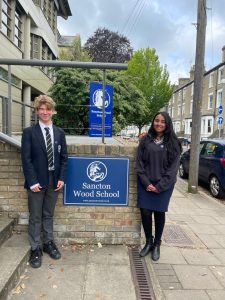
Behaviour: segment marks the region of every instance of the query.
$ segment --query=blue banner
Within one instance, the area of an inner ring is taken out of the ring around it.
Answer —
[[[102,136],[102,112],[103,90],[103,85],[100,83],[91,82],[90,85],[90,125],[89,136]],[[111,85],[106,85],[105,94],[105,129],[104,136],[107,137],[112,137],[112,122],[113,100],[113,86]]]
[[[68,157],[68,171],[67,178],[64,190],[64,204],[69,205],[84,205],[91,206],[89,205],[115,206],[128,205],[129,179],[129,158],[118,158],[110,157],[106,158],[98,157]]]

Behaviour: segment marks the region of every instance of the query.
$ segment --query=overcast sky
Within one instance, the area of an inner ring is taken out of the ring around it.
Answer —
[[[155,48],[160,60],[161,65],[167,64],[170,77],[172,83],[176,83],[179,77],[188,77],[191,66],[195,63],[196,28],[194,24],[197,22],[197,4],[198,0],[68,0],[73,15],[66,20],[58,18],[58,29],[62,35],[73,35],[80,34],[83,45],[89,37],[93,35],[97,28],[101,27],[105,27],[110,30],[118,32],[128,37],[134,50],[148,47]],[[207,25],[205,63],[207,70],[218,64],[222,61],[222,48],[225,44],[225,0],[207,0]]]

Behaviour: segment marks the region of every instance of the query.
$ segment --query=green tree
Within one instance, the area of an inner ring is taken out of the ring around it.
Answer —
[[[98,28],[94,33],[87,41],[84,46],[84,49],[87,51],[94,62],[106,62],[123,63],[127,61],[131,58],[133,51],[131,47],[130,42],[128,38],[116,32],[111,31],[105,28]]]
[[[156,54],[155,49],[145,48],[147,49],[141,49],[136,52],[128,63],[128,69],[126,72],[132,79],[139,91],[141,91],[146,101],[145,113],[144,113],[138,118],[134,120],[134,124],[138,127],[140,132],[142,127],[150,122],[155,113],[165,106],[171,98],[174,88],[170,83],[169,78],[169,74],[167,70],[167,66],[160,66],[159,58]]]
[[[90,103],[89,88],[90,82],[95,81],[102,82],[102,72],[98,70],[70,69],[59,69],[55,71],[56,76],[56,80],[50,90],[51,94],[55,100],[57,105],[57,114],[54,118],[55,123],[59,126],[65,129],[68,134],[79,134],[81,135],[88,134],[89,120],[89,101]],[[147,114],[144,96],[136,87],[128,76],[124,72],[114,71],[109,71],[107,74],[107,84],[112,84],[114,88],[113,121],[113,133],[115,134],[125,127],[133,124],[135,118],[137,119],[142,117],[142,114]]]
[[[91,59],[86,50],[83,49],[81,45],[81,40],[80,35],[76,35],[78,36],[75,36],[73,42],[71,46],[67,46],[61,49],[59,53],[59,57],[61,60],[76,61],[91,61]]]
[[[62,69],[55,70],[56,80],[50,89],[50,93],[56,101],[57,107],[57,114],[54,118],[55,123],[65,129],[66,133],[71,134],[78,134],[82,135],[87,134],[89,125],[89,83],[94,80],[96,81],[100,80],[100,72],[95,70],[73,69]]]

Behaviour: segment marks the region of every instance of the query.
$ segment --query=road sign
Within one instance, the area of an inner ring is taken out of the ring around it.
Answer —
[[[218,113],[221,114],[222,114],[223,110],[223,106],[221,104],[218,108]]]
[[[103,86],[101,83],[91,82],[90,85],[90,127],[89,136],[95,137],[98,136],[102,136],[102,115],[103,93]],[[112,128],[113,94],[113,86],[111,85],[106,85],[105,98],[105,137],[111,137],[112,135]]]
[[[218,121],[217,121],[220,126],[223,122],[223,117],[221,115],[219,118],[218,116]]]

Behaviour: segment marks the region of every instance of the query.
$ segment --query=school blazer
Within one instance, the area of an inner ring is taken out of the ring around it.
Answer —
[[[25,182],[24,186],[27,190],[34,184],[38,183],[44,188],[48,185],[49,179],[48,164],[47,153],[44,138],[39,124],[23,129],[22,140],[22,144],[21,153],[23,170],[25,178]],[[53,126],[54,144],[53,148],[54,154],[54,165],[55,169],[54,174],[54,185],[56,189],[58,180],[61,180],[65,182],[66,177],[67,163],[67,148],[66,143],[65,134],[63,130],[54,125]]]

